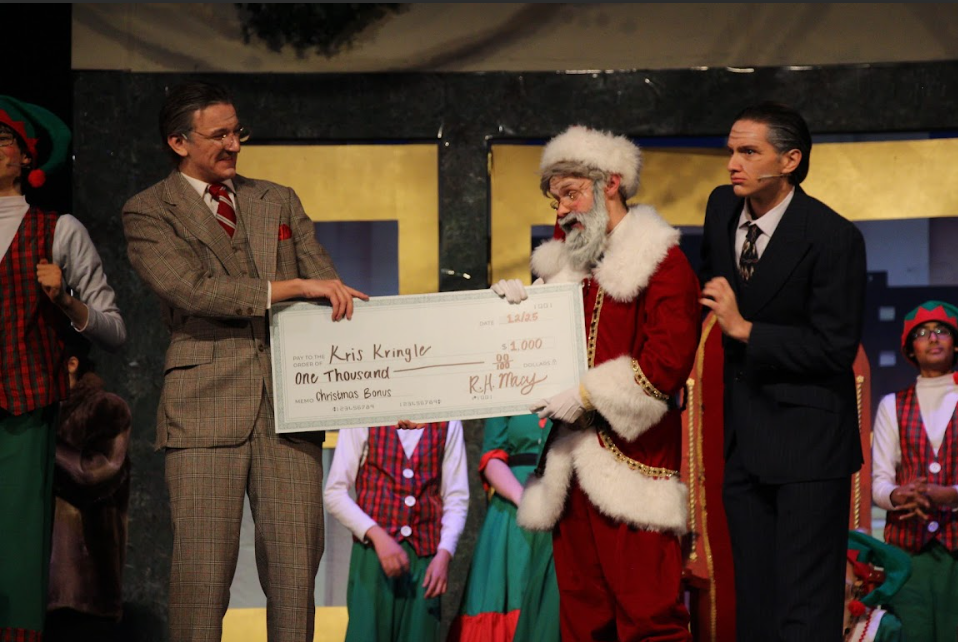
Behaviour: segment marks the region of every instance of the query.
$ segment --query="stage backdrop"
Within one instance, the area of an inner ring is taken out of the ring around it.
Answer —
[[[426,145],[435,149],[435,182],[423,186],[437,204],[438,266],[431,277],[441,291],[486,288],[491,280],[523,267],[522,254],[492,248],[504,233],[493,229],[493,201],[499,202],[499,188],[491,189],[490,171],[505,164],[495,147],[545,141],[575,122],[604,128],[643,140],[726,136],[732,117],[745,105],[769,98],[789,103],[803,112],[815,136],[856,136],[862,134],[939,133],[958,132],[958,61],[920,63],[748,68],[713,68],[575,73],[533,73],[207,74],[74,71],[74,212],[87,226],[102,255],[130,331],[129,342],[118,355],[102,355],[99,366],[109,386],[129,401],[134,415],[130,539],[125,580],[124,640],[164,640],[171,539],[162,458],[152,447],[167,335],[156,302],[129,266],[119,213],[125,200],[170,172],[156,129],[157,111],[167,87],[187,79],[202,79],[230,85],[242,120],[253,128],[258,145]],[[857,159],[836,175],[839,189],[831,204],[850,217],[891,199],[900,211],[940,212],[941,192],[924,202],[910,189],[937,190],[954,184],[954,164],[939,150],[887,155],[873,166]],[[325,194],[344,193],[347,212],[339,214],[325,202],[316,213],[324,221],[357,220],[364,194],[409,194],[403,187],[383,183],[379,175],[360,181],[350,175],[327,181],[333,169],[327,168],[296,189],[322,186]],[[723,156],[712,147],[691,170],[669,161],[663,170],[678,177],[672,188],[688,221],[701,216],[701,201],[692,196],[708,181],[725,184]],[[454,615],[485,505],[475,475],[468,526],[454,563],[444,622]],[[537,195],[533,160],[514,180],[538,202],[531,226],[552,223],[545,199]],[[406,289],[406,271],[429,257],[397,253],[397,285]],[[813,183],[831,172],[815,147],[809,191],[827,189]],[[466,427],[470,460],[475,463],[482,432],[476,423]],[[402,244],[409,202],[397,202],[397,244]],[[240,156],[239,171],[254,174],[246,161],[257,154],[251,143]],[[642,192],[639,197],[666,211],[670,199]],[[646,143],[650,173],[643,177],[651,190],[655,144]],[[530,232],[513,232],[524,253],[531,251]],[[507,216],[529,216],[518,200]],[[867,200],[876,188],[884,195]],[[858,192],[864,179],[871,185]]]

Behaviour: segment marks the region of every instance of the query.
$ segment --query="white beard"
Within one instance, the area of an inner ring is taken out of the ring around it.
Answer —
[[[572,265],[577,269],[590,268],[596,264],[605,250],[609,220],[609,214],[603,198],[596,198],[592,207],[589,211],[582,213],[571,213],[565,216],[560,223],[566,235],[565,243]],[[582,229],[570,228],[575,222],[579,222],[583,225]]]

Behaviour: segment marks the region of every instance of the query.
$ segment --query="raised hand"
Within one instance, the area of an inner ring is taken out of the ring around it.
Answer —
[[[498,295],[506,300],[511,304],[517,304],[527,299],[528,295],[520,279],[513,279],[507,280],[503,279],[492,285],[490,289]]]
[[[345,316],[346,319],[351,319],[353,312],[353,297],[366,301],[370,298],[367,295],[344,284],[338,279],[321,280],[317,279],[303,279],[301,296],[309,299],[324,298],[329,300],[333,307],[332,320],[339,320]]]
[[[536,413],[541,420],[547,418],[568,423],[573,423],[582,415],[585,410],[579,387],[575,386],[546,399],[541,400],[530,407],[530,411]]]
[[[61,307],[65,306],[69,296],[63,285],[62,271],[59,265],[48,262],[46,258],[41,258],[37,266],[37,275],[38,281],[44,292],[52,302]]]

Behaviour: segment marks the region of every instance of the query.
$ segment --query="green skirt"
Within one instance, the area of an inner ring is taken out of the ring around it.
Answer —
[[[516,522],[516,505],[493,493],[477,542],[459,615],[452,625],[449,639],[461,642],[525,642],[529,641],[548,642],[559,640],[559,597],[552,557],[552,534],[548,532],[533,532],[520,528]],[[531,470],[531,466],[513,468],[518,479],[525,479]]]
[[[0,639],[8,632],[42,633],[46,610],[52,530],[53,506],[52,484],[54,467],[56,405],[15,416],[0,414]]]
[[[439,597],[425,599],[423,584],[427,568],[434,556],[418,557],[409,543],[402,541],[401,545],[408,555],[410,563],[409,572],[398,578],[386,577],[374,548],[355,542],[351,554],[347,592],[348,623],[345,642],[437,642],[441,615]]]

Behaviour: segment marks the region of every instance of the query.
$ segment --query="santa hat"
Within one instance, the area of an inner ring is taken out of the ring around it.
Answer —
[[[71,132],[64,122],[50,111],[37,105],[20,101],[10,96],[0,95],[0,123],[10,127],[18,136],[26,151],[32,158],[35,169],[31,170],[28,175],[29,184],[35,188],[44,184],[47,174],[56,170],[66,161],[71,137]],[[41,164],[38,152],[38,143],[42,134],[49,139],[49,151],[45,162]]]
[[[847,557],[853,568],[855,575],[864,583],[867,593],[858,599],[851,600],[847,607],[852,615],[859,616],[863,614],[866,608],[874,608],[886,604],[901,588],[911,575],[911,561],[907,553],[900,549],[857,531],[849,531]]]
[[[609,174],[617,174],[621,176],[621,188],[627,199],[632,197],[638,191],[641,166],[641,152],[638,146],[626,137],[592,129],[576,124],[549,141],[544,148],[540,164],[540,174],[544,174],[554,165],[561,162],[578,162]]]
[[[935,300],[924,302],[905,316],[904,327],[901,339],[901,352],[912,364],[918,365],[913,357],[908,354],[908,345],[911,332],[917,327],[928,322],[938,322],[947,326],[951,329],[953,338],[958,339],[958,308],[948,303]]]

